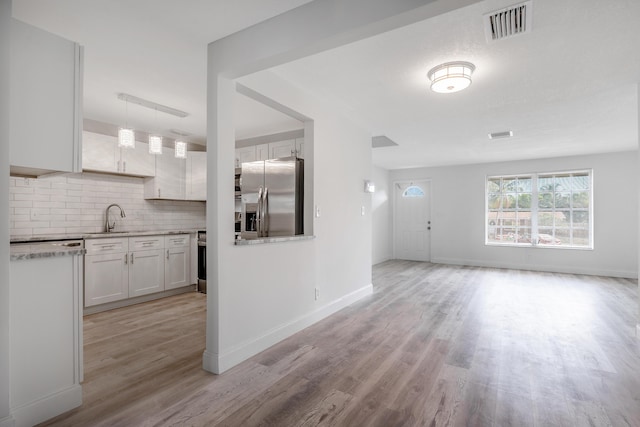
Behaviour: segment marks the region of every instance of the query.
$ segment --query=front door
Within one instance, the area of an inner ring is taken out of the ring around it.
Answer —
[[[430,218],[431,211],[430,204],[430,181],[396,182],[394,186],[394,207],[394,255],[396,259],[401,259],[419,261],[430,261],[430,229],[431,225]]]

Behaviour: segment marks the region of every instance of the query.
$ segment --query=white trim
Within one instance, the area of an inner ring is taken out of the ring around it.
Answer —
[[[2,419],[0,419],[0,427],[13,427],[15,426],[15,422],[14,418],[10,415]]]
[[[50,395],[42,399],[29,403],[17,408],[11,408],[11,412],[15,420],[15,427],[32,426],[52,418],[79,406],[82,404],[82,388],[78,384]]]
[[[577,268],[564,266],[552,265],[542,265],[538,264],[534,265],[529,264],[509,263],[490,261],[484,261],[463,259],[447,258],[433,258],[431,262],[438,264],[492,268],[522,270],[572,274],[578,274],[634,279],[638,278],[638,271],[634,270],[618,270],[592,269],[581,267]]]
[[[361,288],[335,300],[307,314],[301,316],[289,322],[273,328],[262,335],[251,340],[246,341],[221,354],[212,353],[205,351],[203,355],[203,368],[208,371],[219,374],[298,332],[305,328],[370,295],[373,293],[373,285],[370,284]]]

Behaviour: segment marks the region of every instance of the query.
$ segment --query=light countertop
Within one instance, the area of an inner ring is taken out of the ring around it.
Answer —
[[[50,242],[28,243],[15,243],[10,245],[10,257],[11,261],[25,260],[27,259],[42,258],[59,257],[77,255],[83,255],[85,251],[82,240],[69,240],[67,241]]]

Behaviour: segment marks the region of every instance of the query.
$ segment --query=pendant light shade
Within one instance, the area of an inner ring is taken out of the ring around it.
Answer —
[[[149,135],[149,153],[152,154],[162,154],[162,137],[157,135]]]
[[[434,92],[441,93],[451,93],[460,91],[468,87],[471,83],[471,75],[475,69],[474,65],[468,62],[457,61],[441,64],[431,69],[428,73],[428,78],[432,81],[431,88]]]
[[[187,155],[187,143],[183,141],[176,140],[175,143],[175,157],[177,158],[186,159]]]
[[[129,128],[120,128],[118,132],[118,146],[128,148],[135,148],[135,137],[134,130]]]

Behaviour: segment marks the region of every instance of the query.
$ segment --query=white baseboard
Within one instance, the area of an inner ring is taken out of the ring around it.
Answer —
[[[16,408],[11,408],[11,413],[15,421],[15,427],[30,427],[68,411],[81,405],[82,403],[82,387],[79,385],[74,385],[66,389],[44,398],[21,406]]]
[[[244,342],[221,354],[217,354],[205,351],[203,355],[203,368],[208,371],[219,374],[227,370],[277,343],[311,325],[346,307],[355,302],[373,293],[373,285],[370,284],[333,301],[311,312],[271,329],[257,338]]]
[[[15,421],[13,417],[12,416],[8,416],[1,419],[0,420],[0,427],[15,427]]]
[[[613,270],[599,269],[594,269],[582,267],[570,267],[562,265],[538,265],[498,262],[496,261],[483,261],[463,259],[445,258],[432,258],[430,262],[438,264],[459,265],[478,267],[509,269],[546,272],[558,273],[590,275],[597,276],[614,277],[634,279],[638,278],[638,271]]]

